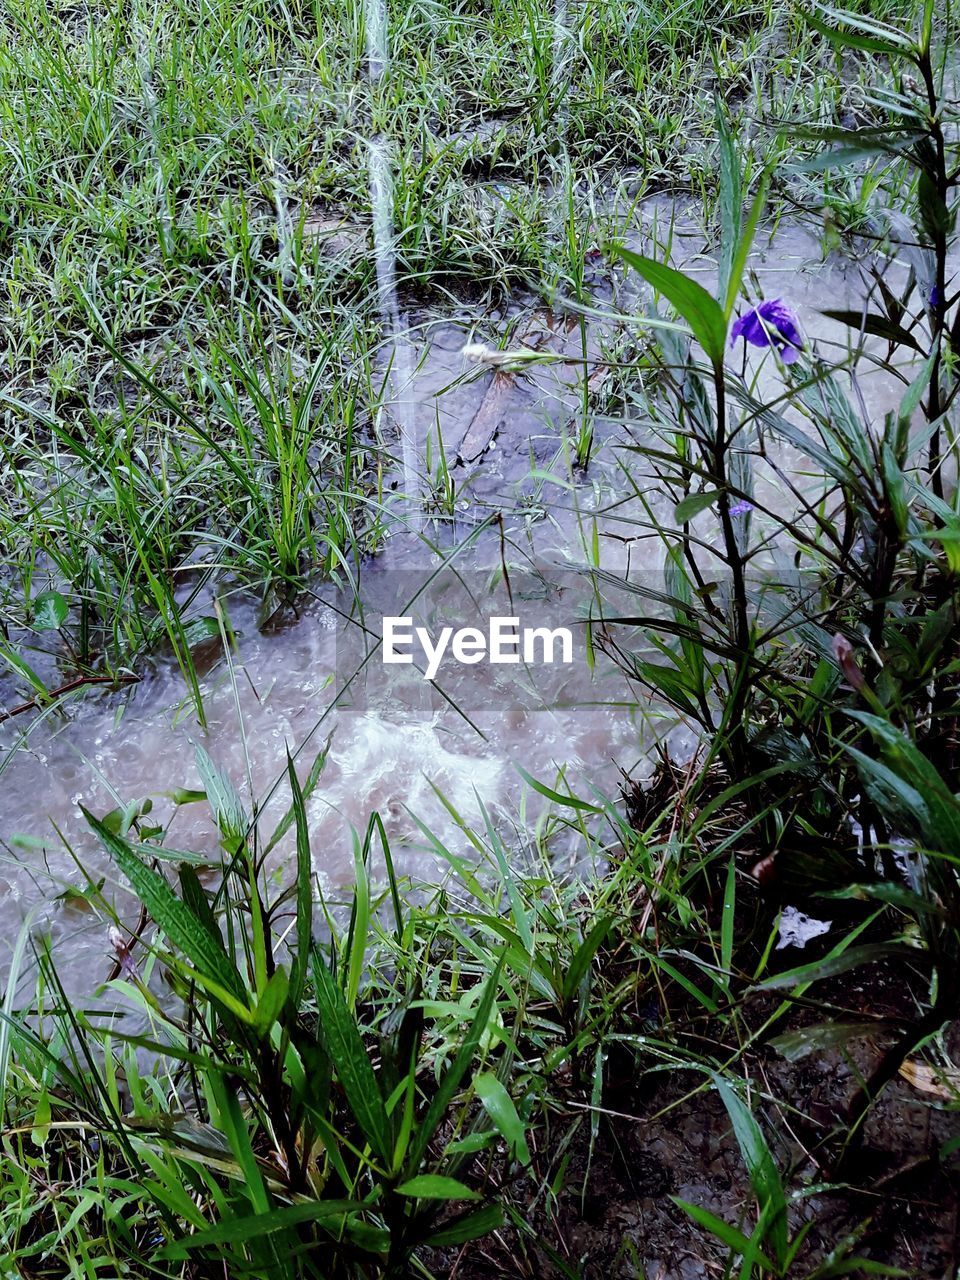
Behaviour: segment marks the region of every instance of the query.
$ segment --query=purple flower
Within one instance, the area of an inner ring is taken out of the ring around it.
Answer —
[[[731,505],[728,512],[732,516],[744,516],[753,510],[753,506],[749,501],[743,500],[739,500]]]
[[[731,333],[731,346],[739,337],[757,347],[774,347],[785,364],[795,362],[804,344],[797,317],[791,309],[780,299],[770,299],[759,304],[741,315],[734,324]]]
[[[936,312],[940,305],[940,292],[938,286],[934,285],[931,290],[929,298],[929,306],[932,311]]]

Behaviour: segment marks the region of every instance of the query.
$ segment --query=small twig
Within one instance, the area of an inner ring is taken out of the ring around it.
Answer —
[[[48,692],[48,698],[52,701],[85,686],[109,684],[110,685],[122,685],[140,682],[141,677],[132,673],[126,673],[117,676],[95,675],[80,676]],[[7,710],[0,710],[0,723],[33,709],[40,709],[42,704],[36,699],[32,699]]]

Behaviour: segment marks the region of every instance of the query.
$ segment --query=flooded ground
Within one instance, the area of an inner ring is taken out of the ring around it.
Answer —
[[[208,728],[204,734],[187,704],[177,668],[160,660],[136,688],[72,704],[67,716],[3,725],[1,832],[4,848],[1,921],[9,938],[29,910],[50,929],[77,993],[104,977],[104,923],[84,903],[85,875],[113,894],[115,875],[78,810],[81,803],[97,814],[150,796],[158,822],[168,821],[174,808],[162,793],[199,786],[191,744],[200,741],[250,804],[268,804],[266,822],[286,811],[283,773],[288,749],[304,773],[329,738],[330,751],[309,811],[316,872],[328,891],[350,884],[355,870],[350,830],[363,832],[373,810],[382,815],[403,875],[433,883],[446,872],[436,842],[467,851],[449,806],[470,823],[482,823],[484,809],[508,838],[522,803],[528,820],[542,802],[522,781],[515,764],[546,783],[616,796],[623,774],[643,778],[650,770],[656,743],[671,737],[675,754],[690,753],[691,735],[635,690],[607,657],[581,649],[573,666],[446,666],[433,687],[415,669],[385,686],[378,652],[354,680],[360,662],[343,629],[352,593],[321,584],[283,626],[260,630],[255,607],[240,594],[222,596],[218,607],[237,637],[229,662],[214,641],[202,687]],[[492,606],[542,622],[547,600],[535,590],[517,605],[513,584],[551,584],[550,618],[574,620],[582,638],[592,589],[584,570],[601,569],[629,580],[660,573],[663,550],[656,525],[672,522],[672,506],[641,457],[621,447],[651,437],[641,387],[618,362],[645,342],[644,330],[628,318],[646,309],[646,294],[630,276],[612,285],[597,263],[593,317],[583,322],[559,297],[552,311],[519,301],[505,312],[481,315],[404,313],[403,361],[389,373],[402,442],[392,504],[394,522],[383,552],[359,569],[359,599],[400,608],[420,576],[449,560],[448,575],[479,615]],[[754,254],[750,265],[765,296],[782,296],[797,310],[807,336],[832,358],[845,351],[850,331],[820,315],[825,306],[860,308],[866,290],[861,269],[847,260],[824,262],[817,236],[784,228]],[[647,250],[669,230],[674,261],[710,280],[716,268],[703,232],[657,205],[645,210],[628,239]],[[165,839],[171,847],[215,854],[216,836],[204,805],[188,804],[177,810]],[[776,488],[781,467],[800,485],[819,482],[807,459],[782,448],[756,483]],[[891,402],[889,374],[860,387],[875,413]],[[502,345],[543,357],[519,368],[490,361]],[[572,466],[578,432],[592,432],[592,459],[586,471]],[[775,396],[777,373],[768,361],[758,390]],[[714,514],[697,517],[709,538]]]
[[[500,313],[396,311],[383,427],[399,439],[385,546],[339,588],[323,582],[265,628],[257,603],[238,591],[208,602],[236,637],[229,655],[214,639],[200,657],[206,729],[200,729],[173,661],[159,659],[136,687],[72,703],[64,716],[3,724],[0,763],[0,926],[10,944],[23,918],[51,933],[66,989],[74,999],[92,999],[112,964],[104,918],[86,893],[92,882],[131,924],[138,911],[79,812],[80,803],[97,814],[149,797],[168,846],[218,858],[217,836],[205,803],[175,804],[168,793],[201,786],[193,746],[200,743],[271,832],[287,811],[286,756],[291,753],[303,778],[323,753],[326,761],[307,806],[314,870],[329,902],[347,898],[355,877],[355,850],[373,812],[381,815],[399,873],[414,885],[442,882],[455,859],[476,857],[463,826],[495,830],[512,860],[523,867],[531,828],[546,804],[523,775],[585,797],[617,796],[622,780],[648,777],[661,744],[680,760],[696,749],[692,733],[637,689],[599,646],[586,655],[587,619],[596,613],[593,570],[609,574],[607,608],[617,608],[616,583],[654,582],[664,566],[658,525],[672,526],[673,504],[635,446],[655,439],[643,373],[622,370],[647,339],[630,316],[645,311],[648,295],[628,276],[612,283],[597,271],[594,315],[582,326],[574,308],[522,300]],[[726,1254],[669,1197],[737,1222],[752,1192],[720,1099],[683,1072],[652,1065],[638,1077],[633,1049],[613,1045],[596,1134],[588,1126],[597,1101],[571,1082],[568,1113],[584,1120],[563,1150],[565,1188],[554,1206],[534,1205],[530,1217],[548,1250],[511,1238],[478,1244],[455,1261],[459,1275],[516,1275],[515,1248],[525,1248],[525,1275],[560,1275],[590,1259],[582,1275],[634,1275],[680,1280],[721,1272]],[[943,1275],[954,1250],[954,1189],[926,1153],[953,1134],[951,1119],[902,1081],[886,1093],[868,1123],[864,1156],[883,1172],[881,1195],[806,1196],[790,1208],[792,1230],[812,1223],[811,1249],[823,1259],[848,1232],[857,1231],[910,1274]],[[870,1037],[847,1051],[787,1063],[765,1047],[757,1051],[758,1107],[779,1137],[777,1159],[815,1184],[814,1125],[833,1123],[858,1078],[878,1061],[878,1042]],[[578,640],[573,663],[443,664],[433,683],[423,678],[423,663],[387,669],[382,662],[382,617],[408,614],[439,627],[451,621],[480,626],[494,612],[537,625],[570,625]],[[863,269],[848,259],[824,261],[818,237],[797,227],[780,230],[749,264],[765,297],[783,296],[824,358],[841,360],[852,332],[822,315],[824,308],[860,309],[868,287]],[[757,538],[765,532],[764,505],[775,511],[824,482],[809,458],[779,441],[754,449]],[[833,997],[872,1018],[908,1016],[912,996],[887,974]],[[687,224],[672,228],[673,259],[712,284],[716,267],[702,230]],[[875,422],[899,400],[903,384],[879,369],[848,389]],[[583,857],[576,831],[558,825],[549,852],[567,866]],[[638,1015],[638,1037],[658,1038],[662,1013],[655,1001]],[[768,360],[754,387],[761,398],[776,399],[781,376]],[[559,1175],[547,1146],[534,1152],[534,1169],[545,1185]],[[289,880],[290,834],[277,844],[272,871]],[[579,432],[593,434],[589,467],[573,466]],[[711,509],[695,517],[699,537],[717,540],[716,515]],[[665,216],[658,206],[631,239],[649,252],[649,230]],[[543,357],[521,365],[494,356],[501,348]]]

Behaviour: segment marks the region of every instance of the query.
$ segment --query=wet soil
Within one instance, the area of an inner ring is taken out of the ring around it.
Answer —
[[[551,1116],[532,1155],[533,1178],[510,1189],[513,1200],[523,1206],[518,1223],[441,1261],[438,1274],[470,1280],[486,1277],[628,1277],[632,1280],[688,1280],[729,1274],[730,1250],[678,1204],[678,1200],[706,1211],[749,1236],[757,1223],[757,1201],[727,1111],[701,1070],[663,1064],[642,1042],[666,1030],[653,1021],[627,1029],[608,1054],[606,1087],[599,1107],[592,1110],[588,1092],[571,1089],[568,1108]],[[797,1061],[787,1061],[773,1046],[761,1043],[738,1058],[748,1097],[784,1180],[791,1240],[803,1231],[805,1240],[785,1275],[868,1274],[857,1258],[891,1267],[908,1276],[953,1280],[957,1268],[960,1166],[952,1149],[960,1142],[960,1120],[954,1103],[914,1088],[902,1078],[889,1086],[871,1110],[858,1145],[845,1163],[843,1181],[832,1186],[832,1168],[845,1136],[845,1110],[861,1079],[877,1064],[892,1036],[882,1032],[852,1039],[842,1050],[815,1051]],[[912,1016],[918,991],[909,991],[901,968],[879,964],[860,971],[854,982],[837,979],[821,984],[817,997],[850,1019],[877,1020],[878,1028]],[[729,1037],[729,1027],[702,1025],[690,1046],[716,1053]],[[818,1019],[802,1009],[777,1027],[779,1033],[800,1031]],[[683,1045],[684,1029],[674,1023],[663,1039]],[[750,1020],[758,1025],[771,1006],[756,1001]],[[948,1038],[960,1035],[960,1022],[947,1030]],[[826,1269],[846,1258],[846,1271]],[[553,1194],[532,1190],[552,1185]],[[805,958],[794,951],[791,964]]]

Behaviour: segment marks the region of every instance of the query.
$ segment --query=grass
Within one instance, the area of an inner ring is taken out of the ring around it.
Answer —
[[[396,265],[405,307],[440,311],[528,291],[589,306],[586,263],[623,228],[607,197],[618,184],[694,196],[717,237],[716,297],[664,262],[619,250],[654,295],[639,367],[653,434],[620,454],[626,490],[654,481],[674,516],[635,524],[664,547],[663,583],[616,582],[635,594],[636,617],[608,619],[595,635],[633,683],[697,732],[701,747],[683,774],[669,759],[622,803],[526,778],[541,815],[525,829],[522,861],[490,819],[477,828],[448,802],[457,847],[423,831],[446,875],[429,888],[401,881],[379,816],[355,842],[355,885],[340,903],[314,883],[306,803],[323,782],[324,752],[306,779],[289,762],[287,815],[274,831],[203,748],[196,749],[202,789],[177,801],[207,804],[219,855],[179,849],[140,805],[85,816],[122,880],[81,889],[111,939],[110,1004],[71,1002],[53,944],[26,925],[13,947],[0,1020],[0,1252],[5,1274],[39,1276],[644,1275],[649,1249],[691,1239],[706,1274],[820,1278],[850,1274],[924,1274],[934,1246],[900,1239],[877,1205],[928,1209],[957,1197],[954,1129],[911,1161],[880,1169],[871,1128],[895,1078],[923,1081],[931,1112],[955,1116],[958,1075],[945,1029],[956,1014],[960,927],[957,681],[956,299],[950,283],[957,187],[953,102],[937,81],[952,36],[928,6],[872,6],[841,15],[758,7],[570,5],[565,28],[536,0],[392,7],[385,74],[368,79],[364,11],[356,5],[44,6],[31,0],[8,7],[0,30],[5,362],[2,426],[3,658],[23,707],[45,716],[92,684],[130,680],[159,655],[178,663],[199,724],[205,712],[192,652],[225,628],[217,596],[239,587],[258,592],[266,625],[320,578],[352,575],[381,544],[397,514],[385,496],[398,448],[383,410],[392,340],[379,309],[369,195],[368,138],[391,155]],[[744,268],[757,226],[799,205],[825,219],[830,242],[863,255],[866,231],[879,273],[861,313],[834,313],[852,336],[843,359],[766,341],[776,394],[729,347],[734,310],[758,302]],[[641,1203],[610,1170],[652,1159],[654,1136],[684,1122],[720,1143],[733,1206],[660,1189],[653,1228],[599,1241],[589,1230],[589,1200]],[[794,968],[775,951],[783,909],[798,904],[835,924]],[[904,385],[899,410],[873,423],[856,390],[875,365]],[[426,459],[437,517],[452,514],[459,490],[440,439]],[[818,487],[801,491],[778,467],[774,440],[798,449],[820,468]],[[808,1103],[798,1061],[832,1072],[834,1116]],[[595,426],[586,398],[573,430],[571,469],[590,466]],[[922,250],[905,284],[879,268],[909,248]],[[609,583],[590,554],[584,569],[599,604]],[[578,849],[576,872],[558,863],[560,841]],[[769,570],[771,547],[789,556],[791,574]],[[771,474],[796,510],[769,498]]]
[[[620,4],[573,7],[564,37],[549,6],[514,0],[482,12],[468,5],[394,7],[389,22],[392,61],[375,86],[367,80],[363,9],[355,5],[107,6],[88,11],[28,2],[10,6],[0,41],[3,130],[4,419],[2,440],[4,608],[14,650],[29,665],[35,597],[56,589],[68,605],[60,658],[69,669],[116,675],[161,645],[173,649],[198,701],[188,626],[203,634],[201,598],[235,575],[263,593],[269,609],[339,562],[376,550],[382,531],[379,497],[393,442],[378,431],[383,357],[375,300],[366,138],[385,138],[393,164],[395,247],[403,289],[437,297],[524,287],[576,296],[585,256],[604,236],[603,193],[622,174],[634,175],[639,192],[686,189],[713,199],[714,131],[710,93],[720,84],[752,115],[832,119],[842,110],[843,81],[798,17],[767,6],[731,14],[721,5],[683,5],[660,15]],[[778,42],[785,28],[803,53],[786,61]],[[560,190],[568,210],[558,228],[555,213]]]

